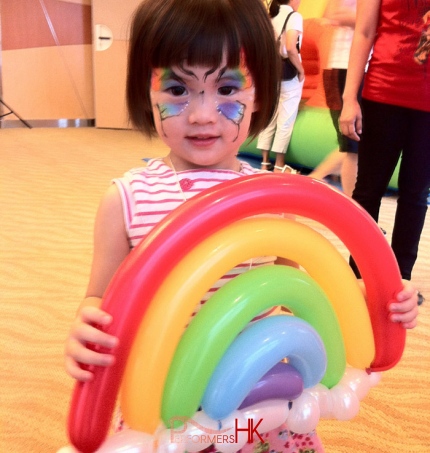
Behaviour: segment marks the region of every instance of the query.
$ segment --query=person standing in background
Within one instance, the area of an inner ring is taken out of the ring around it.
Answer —
[[[261,150],[262,156],[261,169],[266,170],[271,170],[270,151],[274,152],[276,157],[274,171],[279,172],[292,171],[291,167],[285,165],[285,155],[290,141],[302,94],[304,80],[305,76],[299,51],[303,32],[303,18],[297,11],[301,0],[272,0],[269,10],[276,37],[280,35],[288,15],[293,12],[288,20],[285,32],[281,35],[281,48],[285,46],[290,61],[296,67],[298,74],[291,80],[282,80],[280,96],[277,111],[268,127],[260,133],[257,143],[257,148]],[[269,67],[264,70],[271,70]]]
[[[392,247],[398,262],[403,279],[410,280],[417,256],[420,239],[425,220],[430,183],[430,58],[419,50],[423,47],[423,36],[429,30],[430,0],[359,0],[357,6],[357,18],[343,99],[344,104],[340,119],[341,132],[359,143],[357,182],[352,197],[369,212],[377,222],[382,198],[401,155],[398,183],[398,200],[392,236]],[[361,108],[357,96],[369,53],[373,46],[373,52],[365,80]],[[422,57],[417,62],[417,51]]]
[[[334,27],[327,67],[323,73],[323,79],[325,95],[337,136],[339,148],[330,153],[308,176],[321,180],[331,174],[340,173],[343,192],[350,197],[356,183],[358,143],[342,134],[339,127],[339,119],[342,106],[342,95],[344,90],[349,57],[354,31],[356,16],[356,0],[329,0],[324,16],[330,25]]]

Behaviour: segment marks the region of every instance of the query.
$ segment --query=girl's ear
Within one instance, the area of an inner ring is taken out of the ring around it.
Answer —
[[[252,111],[253,113],[259,110],[260,110],[260,106],[258,102],[255,99],[253,105],[253,109]]]

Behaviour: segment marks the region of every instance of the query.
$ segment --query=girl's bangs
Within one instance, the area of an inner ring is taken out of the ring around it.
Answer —
[[[201,24],[197,29],[189,26],[188,30],[177,30],[179,32],[166,35],[166,39],[160,40],[159,44],[152,54],[152,67],[158,67],[181,66],[184,62],[191,66],[201,66],[213,68],[218,68],[221,64],[225,54],[227,56],[227,67],[239,67],[241,51],[240,40],[235,31],[235,27],[203,27]]]

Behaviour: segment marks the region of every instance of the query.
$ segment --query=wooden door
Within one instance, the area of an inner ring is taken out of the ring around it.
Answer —
[[[96,127],[103,128],[108,128],[129,129],[125,98],[127,51],[128,34],[131,15],[141,0],[93,0],[92,5],[93,39],[94,91]]]

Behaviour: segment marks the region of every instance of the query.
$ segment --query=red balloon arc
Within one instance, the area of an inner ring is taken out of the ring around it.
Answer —
[[[69,414],[68,428],[70,440],[76,448],[84,453],[95,452],[103,442],[107,434],[129,352],[142,319],[153,297],[165,278],[180,260],[199,243],[220,229],[238,220],[261,214],[276,213],[289,213],[313,219],[324,225],[340,238],[354,258],[361,273],[367,291],[367,301],[375,342],[375,356],[369,371],[382,371],[392,368],[400,359],[404,348],[406,332],[399,324],[390,321],[387,305],[393,300],[402,287],[401,277],[395,257],[380,229],[366,211],[337,190],[307,176],[278,174],[257,174],[222,183],[196,196],[168,215],[139,246],[134,249],[120,267],[109,285],[101,307],[113,316],[113,322],[106,331],[120,339],[116,354],[116,362],[112,367],[94,369],[94,379],[89,382],[76,384]]]

